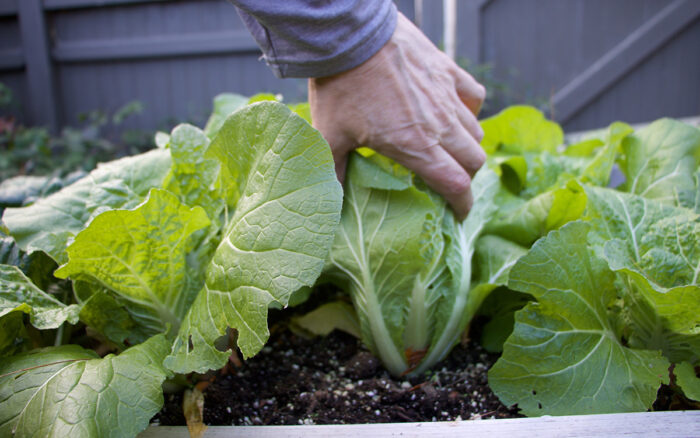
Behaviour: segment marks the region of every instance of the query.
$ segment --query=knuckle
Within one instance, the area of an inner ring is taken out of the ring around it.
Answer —
[[[475,94],[475,98],[482,102],[485,100],[486,96],[486,90],[484,86],[478,83],[477,82],[474,93]]]

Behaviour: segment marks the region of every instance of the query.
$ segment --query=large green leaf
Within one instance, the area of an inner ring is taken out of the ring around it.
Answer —
[[[682,286],[670,289],[665,292],[658,292],[651,287],[649,281],[639,275],[629,275],[623,272],[621,293],[624,304],[620,312],[627,326],[625,330],[628,345],[635,348],[654,350],[661,350],[666,358],[675,363],[686,361],[695,362],[700,361],[700,300],[700,286]]]
[[[67,306],[38,288],[15,266],[0,265],[0,317],[15,311],[21,311],[30,315],[30,321],[37,329],[48,329],[57,328],[66,321],[73,324],[77,323],[80,309],[78,305]]]
[[[224,200],[216,196],[215,185],[219,170],[219,163],[215,160],[205,158],[205,153],[209,145],[209,138],[199,129],[189,124],[181,124],[174,128],[170,136],[169,145],[172,158],[171,171],[163,184],[166,189],[177,195],[184,204],[191,207],[200,206],[206,211],[209,218],[213,220],[218,220],[218,216],[224,206]]]
[[[700,401],[700,380],[695,371],[695,367],[687,362],[686,362],[676,365],[674,372],[677,379],[677,383],[681,388],[686,396],[691,399],[698,401]]]
[[[628,192],[674,205],[680,205],[693,208],[696,192],[694,177],[700,163],[700,129],[675,120],[661,119],[640,130],[633,135],[626,138],[623,144],[624,156],[619,165],[627,179],[622,189]]]
[[[538,300],[517,313],[514,331],[504,346],[503,355],[489,372],[489,384],[505,405],[517,404],[526,415],[561,415],[640,411],[647,410],[655,399],[659,385],[668,381],[668,361],[657,352],[627,348],[618,339],[613,318],[609,313],[609,308],[617,297],[614,285],[615,275],[604,261],[596,257],[586,243],[590,226],[583,222],[573,222],[539,240],[527,255],[521,258],[510,272],[509,288],[533,295]]]
[[[457,342],[490,290],[486,289],[472,289],[472,260],[476,243],[486,224],[493,216],[496,211],[495,196],[500,187],[499,177],[488,168],[482,168],[472,181],[472,188],[474,203],[468,216],[462,223],[453,220],[451,216],[446,217],[444,232],[448,238],[445,261],[451,277],[448,286],[441,289],[441,295],[436,303],[434,327],[428,352],[414,372],[416,374],[422,373],[438,362],[445,358]]]
[[[89,285],[97,290],[82,305],[80,312],[80,321],[87,325],[110,340],[121,346],[126,339],[132,345],[145,341],[153,330],[146,326],[139,324],[138,317],[134,318],[129,312],[130,306],[128,300],[120,300],[111,294],[107,288]]]
[[[30,344],[24,322],[24,313],[20,311],[14,311],[0,317],[0,357],[8,357],[12,355],[25,350],[29,348]]]
[[[281,104],[273,102],[260,102],[235,112],[225,123],[211,145],[208,154],[221,162],[221,171],[228,190],[227,197],[235,206],[235,212],[226,227],[224,236],[207,271],[206,285],[200,292],[182,326],[166,364],[172,369],[181,372],[219,368],[230,354],[216,349],[213,342],[230,326],[238,330],[238,345],[245,357],[250,357],[262,348],[269,335],[266,318],[268,305],[275,300],[284,306],[292,293],[301,287],[312,285],[320,273],[331,246],[340,216],[342,192],[336,178],[330,149],[318,131]]]
[[[581,175],[581,180],[586,183],[599,186],[607,186],[610,180],[611,172],[622,143],[627,136],[633,132],[633,128],[625,123],[615,122],[608,129],[604,146],[593,156],[593,158],[583,171]]]
[[[700,280],[700,215],[688,209],[675,207],[639,196],[620,192],[614,190],[586,186],[585,190],[588,198],[588,214],[593,220],[594,229],[593,238],[602,256],[607,260],[613,270],[635,273],[647,279],[656,290],[663,292],[669,288],[687,285],[698,285]]]
[[[349,160],[346,187],[346,195],[340,227],[331,254],[330,261],[333,271],[347,282],[360,321],[363,341],[381,360],[392,374],[399,375],[409,368],[405,352],[408,347],[416,351],[425,349],[434,329],[434,304],[440,293],[440,287],[428,288],[441,273],[444,242],[440,228],[444,202],[435,203],[429,194],[415,187],[410,180],[410,173],[379,155],[363,156],[355,154]]]
[[[118,356],[109,355],[101,359],[92,352],[73,345],[37,350],[0,360],[0,435],[17,438],[34,436],[49,437],[132,437],[147,427],[150,418],[159,411],[163,403],[162,383],[171,373],[161,365],[170,345],[161,334],[144,343],[129,349]]]
[[[475,261],[476,273],[473,283],[478,286],[481,285],[490,285],[494,287],[506,285],[508,281],[508,277],[510,270],[515,264],[519,258],[527,253],[527,249],[510,241],[494,235],[487,235],[480,238],[477,242],[475,249]]]
[[[700,347],[699,319],[700,305],[700,216],[688,209],[676,207],[635,195],[602,188],[585,187],[589,202],[588,212],[594,226],[590,236],[599,254],[607,261],[610,268],[620,273],[623,286],[620,290],[625,303],[621,313],[632,330],[629,336],[630,345],[642,348],[663,350],[665,356],[675,362],[697,358]]]
[[[524,201],[517,197],[511,201],[502,202],[502,198],[497,197],[497,203],[499,210],[493,219],[486,224],[485,232],[489,234],[495,234],[524,246],[528,246],[548,232],[582,216],[586,206],[586,196],[581,186],[573,180],[569,180],[563,187],[551,190],[536,196],[528,201]],[[509,196],[501,191],[500,196]]]
[[[56,262],[43,251],[38,251],[28,254],[21,250],[18,244],[10,237],[0,237],[0,264],[17,266],[38,287],[45,290],[54,279],[53,272],[57,267]]]
[[[213,139],[222,127],[227,117],[235,111],[248,103],[249,98],[241,95],[230,93],[224,93],[217,95],[214,99],[213,111],[208,120],[204,129],[204,133],[208,138]]]
[[[76,234],[82,230],[95,216],[108,209],[131,208],[139,204],[151,188],[160,186],[171,166],[170,152],[161,148],[139,155],[125,158],[101,165],[85,177],[46,198],[40,199],[32,205],[24,208],[7,208],[2,218],[12,235],[24,250],[30,253],[37,250],[44,251],[60,264],[67,261],[66,248]]]
[[[134,319],[151,333],[157,333],[165,330],[168,323],[175,331],[203,283],[202,275],[188,268],[187,256],[197,243],[191,234],[208,226],[210,222],[201,207],[190,208],[180,203],[176,196],[164,190],[153,189],[144,203],[132,210],[115,210],[107,211],[96,217],[86,229],[79,233],[74,242],[68,249],[69,261],[55,272],[56,277],[98,282],[129,303],[128,309]]]
[[[512,106],[489,118],[482,121],[481,125],[484,131],[484,137],[481,144],[485,151],[490,154],[498,150],[510,153],[537,152],[546,151],[551,152],[555,151],[557,147],[563,143],[563,133],[560,127],[556,123],[546,120],[543,114],[535,108],[526,106]]]

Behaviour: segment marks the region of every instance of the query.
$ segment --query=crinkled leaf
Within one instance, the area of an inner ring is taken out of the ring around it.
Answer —
[[[593,218],[594,230],[593,234],[594,242],[601,254],[609,263],[612,270],[636,273],[646,278],[655,289],[662,292],[672,287],[697,284],[700,279],[700,216],[691,210],[675,207],[639,196],[602,188],[585,187],[588,198],[588,215]]]
[[[169,346],[164,336],[158,335],[139,345],[131,348],[118,356],[109,355],[101,359],[96,357],[95,353],[73,345],[39,350],[0,360],[0,402],[4,408],[0,410],[0,435],[20,437],[38,436],[47,437],[132,437],[147,427],[150,418],[159,411],[163,403],[162,383],[171,373],[161,365]]]
[[[594,155],[592,160],[583,171],[581,176],[581,180],[586,183],[601,186],[607,186],[609,182],[612,169],[615,162],[615,159],[623,141],[629,134],[633,132],[633,128],[625,123],[617,122],[609,126],[606,138],[605,145]]]
[[[621,293],[624,305],[620,312],[628,328],[626,332],[628,343],[631,347],[652,350],[660,350],[671,362],[696,361],[700,360],[700,317],[700,286],[683,286],[669,289],[664,292],[654,290],[647,279],[640,275],[623,273]]]
[[[274,300],[285,306],[291,294],[303,286],[311,286],[320,273],[331,246],[340,215],[342,192],[336,178],[330,149],[319,133],[283,105],[272,102],[261,102],[238,111],[228,119],[209,148],[209,155],[220,160],[229,192],[228,198],[235,201],[235,213],[226,228],[225,234],[207,271],[206,283],[189,311],[166,363],[172,369],[181,372],[219,368],[230,354],[216,349],[213,343],[229,326],[238,330],[238,345],[245,357],[250,357],[260,350],[269,336],[266,318],[268,305]]]
[[[171,162],[169,150],[157,149],[140,155],[125,158],[100,165],[87,176],[46,198],[42,198],[30,206],[22,208],[9,208],[5,210],[2,220],[23,250],[30,252],[40,250],[45,252],[59,263],[65,263],[67,259],[66,248],[76,234],[82,230],[90,220],[105,210],[121,208],[131,208],[142,202],[150,188],[160,186],[170,167]]]
[[[660,119],[626,138],[623,144],[624,156],[619,165],[627,180],[621,189],[651,199],[655,199],[668,204],[690,207],[694,205],[696,190],[694,175],[700,164],[700,129],[672,119]]]
[[[247,104],[249,99],[246,97],[241,95],[230,93],[224,93],[217,95],[214,99],[213,111],[208,120],[204,129],[204,133],[209,139],[213,139],[222,127],[227,117],[240,108],[241,108]]]
[[[194,126],[186,124],[182,124],[174,128],[171,134],[169,143],[172,157],[172,163],[171,172],[164,183],[165,188],[178,196],[183,203],[191,207],[200,206],[205,210],[209,218],[217,219],[224,206],[224,200],[218,197],[215,191],[215,185],[219,170],[219,163],[215,160],[205,158],[205,153],[209,145],[209,140],[203,132]]]
[[[548,232],[582,216],[586,206],[586,195],[580,185],[571,180],[561,188],[541,194],[525,202],[515,200],[512,205],[518,205],[516,209],[500,208],[495,218],[486,224],[485,233],[495,234],[524,246],[529,246],[536,240],[543,236]],[[498,202],[499,207],[503,206],[503,202]]]
[[[530,199],[539,195],[564,186],[568,181],[582,174],[591,161],[590,159],[551,154],[543,152],[539,154],[528,154],[526,158],[528,163],[527,180],[526,186],[519,196]]]
[[[326,336],[336,329],[347,333],[358,338],[361,338],[361,331],[357,317],[353,308],[350,304],[342,301],[336,301],[324,304],[313,310],[301,316],[292,319],[293,325],[300,328],[304,331],[319,336]]]
[[[441,294],[435,305],[434,326],[427,353],[413,373],[419,374],[427,370],[432,366],[446,357],[457,342],[490,290],[486,289],[472,289],[472,259],[477,241],[485,226],[492,218],[497,209],[495,197],[500,187],[499,177],[488,168],[482,168],[472,181],[472,190],[474,203],[468,217],[460,223],[453,220],[451,215],[447,215],[443,231],[448,237],[445,262],[451,277],[447,285],[439,290]]]
[[[76,305],[67,306],[58,300],[47,294],[34,285],[16,266],[0,265],[0,317],[14,311],[20,311],[30,315],[30,321],[37,329],[50,329],[57,328],[66,321],[72,324],[77,323],[80,307]]]
[[[28,255],[18,247],[20,246],[10,237],[0,237],[0,264],[17,266],[35,285],[41,289],[46,289],[49,285],[53,278],[53,272],[57,266],[54,260],[42,251],[36,251]]]
[[[68,249],[69,261],[54,273],[60,278],[84,279],[102,284],[122,299],[129,302],[128,309],[133,319],[152,334],[164,331],[169,323],[175,330],[203,283],[201,275],[188,268],[186,257],[197,242],[191,238],[192,234],[210,224],[205,212],[199,207],[190,208],[180,203],[174,195],[164,190],[153,189],[144,203],[132,210],[111,210],[97,216],[86,229],[79,233],[74,242]]]
[[[520,259],[510,272],[509,288],[531,294],[538,300],[516,313],[516,321],[513,333],[504,346],[503,355],[489,372],[489,384],[505,405],[517,404],[526,415],[563,415],[637,411],[648,410],[655,398],[660,383],[668,382],[667,371],[669,364],[658,352],[631,349],[624,346],[617,337],[608,310],[615,297],[614,274],[603,260],[597,258],[587,245],[588,225],[582,222],[573,222],[551,233],[536,243],[528,254]]]
[[[558,124],[547,120],[541,112],[533,107],[523,106],[512,106],[489,118],[482,121],[481,125],[484,131],[484,136],[481,145],[489,155],[498,150],[510,153],[535,152],[547,151],[552,152],[563,143],[563,133]]]
[[[430,293],[425,282],[430,280],[428,271],[437,266],[442,256],[427,248],[435,244],[429,234],[425,236],[430,218],[440,218],[444,204],[436,205],[430,195],[412,185],[409,172],[380,155],[372,154],[367,157],[354,153],[349,160],[346,187],[346,194],[340,226],[330,256],[331,271],[347,282],[360,323],[364,343],[380,358],[391,373],[399,375],[408,368],[404,352],[404,331],[406,317],[420,320],[422,331],[419,340],[409,339],[412,348],[420,349],[426,346],[414,344],[427,342],[432,328],[432,319],[427,316],[432,310],[434,299],[424,295]],[[416,306],[410,311],[412,299]],[[437,237],[442,239],[442,234],[438,232]]]
[[[129,304],[121,304],[117,299],[106,291],[96,291],[84,302],[80,311],[80,320],[84,323],[103,335],[108,339],[120,345],[126,340],[133,345],[145,341],[149,336],[149,331],[140,325],[131,315],[127,309]]]
[[[674,373],[676,376],[676,382],[681,388],[686,397],[700,402],[700,378],[698,377],[694,366],[687,362],[684,362],[675,366]]]

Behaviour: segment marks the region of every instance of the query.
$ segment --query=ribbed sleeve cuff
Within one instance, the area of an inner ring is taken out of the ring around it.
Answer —
[[[299,60],[270,59],[267,55],[263,58],[276,76],[281,78],[290,77],[322,77],[334,75],[351,69],[361,64],[373,56],[389,41],[393,34],[396,26],[398,12],[393,2],[387,10],[384,18],[376,21],[373,29],[358,29],[357,32],[366,33],[366,37],[350,49],[327,58]]]

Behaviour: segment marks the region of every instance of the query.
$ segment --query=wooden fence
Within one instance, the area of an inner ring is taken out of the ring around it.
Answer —
[[[231,5],[223,0],[0,0],[0,81],[12,89],[20,105],[9,109],[27,124],[46,124],[56,129],[65,124],[75,124],[77,115],[95,109],[112,111],[130,101],[140,100],[146,109],[127,126],[147,129],[164,128],[175,119],[201,123],[210,109],[212,97],[223,90],[249,94],[261,91],[280,92],[290,101],[306,99],[304,79],[277,80],[259,59],[259,51]],[[522,100],[538,102],[568,129],[581,130],[608,124],[612,120],[642,122],[663,116],[683,117],[700,115],[700,0],[457,0],[457,54],[476,70],[486,71],[486,84],[501,90],[509,104]],[[438,45],[443,41],[442,0],[397,0],[400,9],[410,18],[420,22],[425,33]]]

